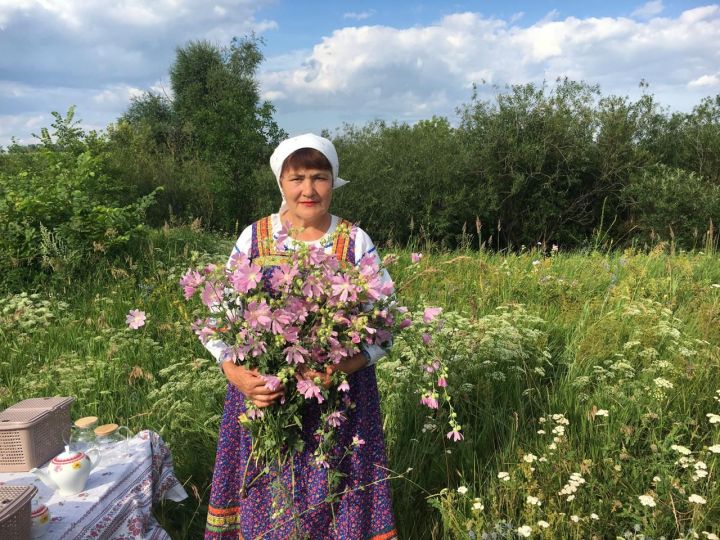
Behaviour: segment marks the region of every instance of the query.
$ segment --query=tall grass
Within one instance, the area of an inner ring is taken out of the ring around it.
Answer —
[[[412,306],[437,305],[445,308],[446,328],[432,339],[437,351],[448,357],[453,370],[449,383],[466,440],[451,444],[442,429],[443,413],[421,407],[400,361],[404,343],[398,339],[392,356],[378,365],[390,467],[402,477],[393,482],[394,502],[401,538],[478,538],[483,532],[509,538],[529,532],[535,537],[613,537],[626,534],[673,538],[712,532],[720,519],[720,496],[715,477],[718,465],[713,448],[720,440],[712,414],[720,414],[715,392],[720,388],[720,259],[712,252],[674,253],[662,245],[650,253],[568,253],[525,249],[513,255],[483,252],[426,253],[418,266],[412,266],[405,250],[392,270],[403,302]],[[75,395],[74,416],[91,414],[138,429],[148,428],[160,432],[173,451],[177,473],[192,496],[182,504],[169,503],[158,509],[160,519],[174,538],[198,538],[203,530],[219,420],[225,391],[224,379],[190,330],[191,314],[187,312],[176,282],[181,272],[204,261],[224,261],[233,241],[186,228],[158,230],[120,264],[98,266],[81,282],[61,282],[32,294],[0,297],[0,407],[33,395]],[[147,325],[135,332],[126,328],[125,315],[135,307],[148,313]],[[572,494],[562,492],[574,473],[583,476]],[[694,452],[683,461],[677,445]],[[689,502],[692,494],[704,497],[706,504]],[[639,496],[651,497],[656,506],[645,506]]]

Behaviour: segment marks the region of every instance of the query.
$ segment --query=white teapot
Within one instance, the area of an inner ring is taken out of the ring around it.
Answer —
[[[90,473],[100,463],[100,451],[94,448],[85,453],[78,451],[65,451],[53,458],[49,465],[47,474],[36,468],[28,471],[38,477],[49,487],[59,491],[60,496],[67,496],[74,495],[83,491]],[[94,461],[90,455],[95,455]]]

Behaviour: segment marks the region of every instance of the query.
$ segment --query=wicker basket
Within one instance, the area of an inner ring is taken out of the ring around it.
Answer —
[[[8,408],[0,414],[0,472],[17,472],[28,471],[43,464],[63,450],[64,446],[63,433],[70,425],[70,407],[74,398],[56,397],[58,398],[36,398],[23,401]]]
[[[16,540],[29,540],[31,537],[31,500],[38,489],[33,486],[14,486],[4,485],[0,487],[0,538]]]

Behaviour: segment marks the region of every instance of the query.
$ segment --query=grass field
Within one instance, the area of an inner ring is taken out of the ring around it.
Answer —
[[[421,407],[403,358],[410,350],[400,337],[391,356],[378,365],[390,466],[394,472],[394,503],[401,538],[514,538],[528,536],[535,538],[716,538],[720,533],[720,493],[717,482],[720,447],[720,259],[715,253],[674,253],[665,245],[647,253],[564,253],[562,248],[556,253],[523,250],[520,254],[507,255],[479,252],[426,253],[418,265],[410,264],[410,252],[398,251],[399,261],[391,270],[402,302],[414,309],[429,305],[444,307],[445,324],[431,344],[452,369],[448,387],[466,440],[456,443],[447,440],[444,413]],[[158,507],[158,516],[174,538],[198,538],[203,530],[218,427],[225,390],[224,379],[189,328],[194,316],[188,311],[176,281],[188,266],[225,260],[233,241],[186,228],[158,230],[124,262],[93,268],[83,280],[56,283],[40,291],[0,296],[0,406],[39,395],[75,395],[74,416],[97,415],[103,421],[158,431],[172,448],[178,476],[191,494],[189,501]],[[124,322],[127,312],[137,307],[149,314],[145,327],[131,331]]]

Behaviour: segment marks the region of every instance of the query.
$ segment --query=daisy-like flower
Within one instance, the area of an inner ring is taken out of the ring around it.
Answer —
[[[145,325],[146,317],[146,313],[138,309],[134,309],[129,311],[126,317],[126,323],[130,329],[136,330]]]
[[[522,525],[524,526],[518,527],[516,531],[519,536],[527,538],[531,536],[532,532],[532,528],[531,527],[527,525]]]
[[[707,502],[705,498],[699,495],[695,494],[691,494],[688,500],[692,503],[700,505],[703,505]]]
[[[654,497],[650,495],[640,495],[642,496],[638,496],[638,498],[640,502],[643,506],[651,507],[655,507],[656,503]]]
[[[502,481],[508,481],[510,480],[510,476],[508,472],[502,471],[497,474],[498,479],[499,479]]]

